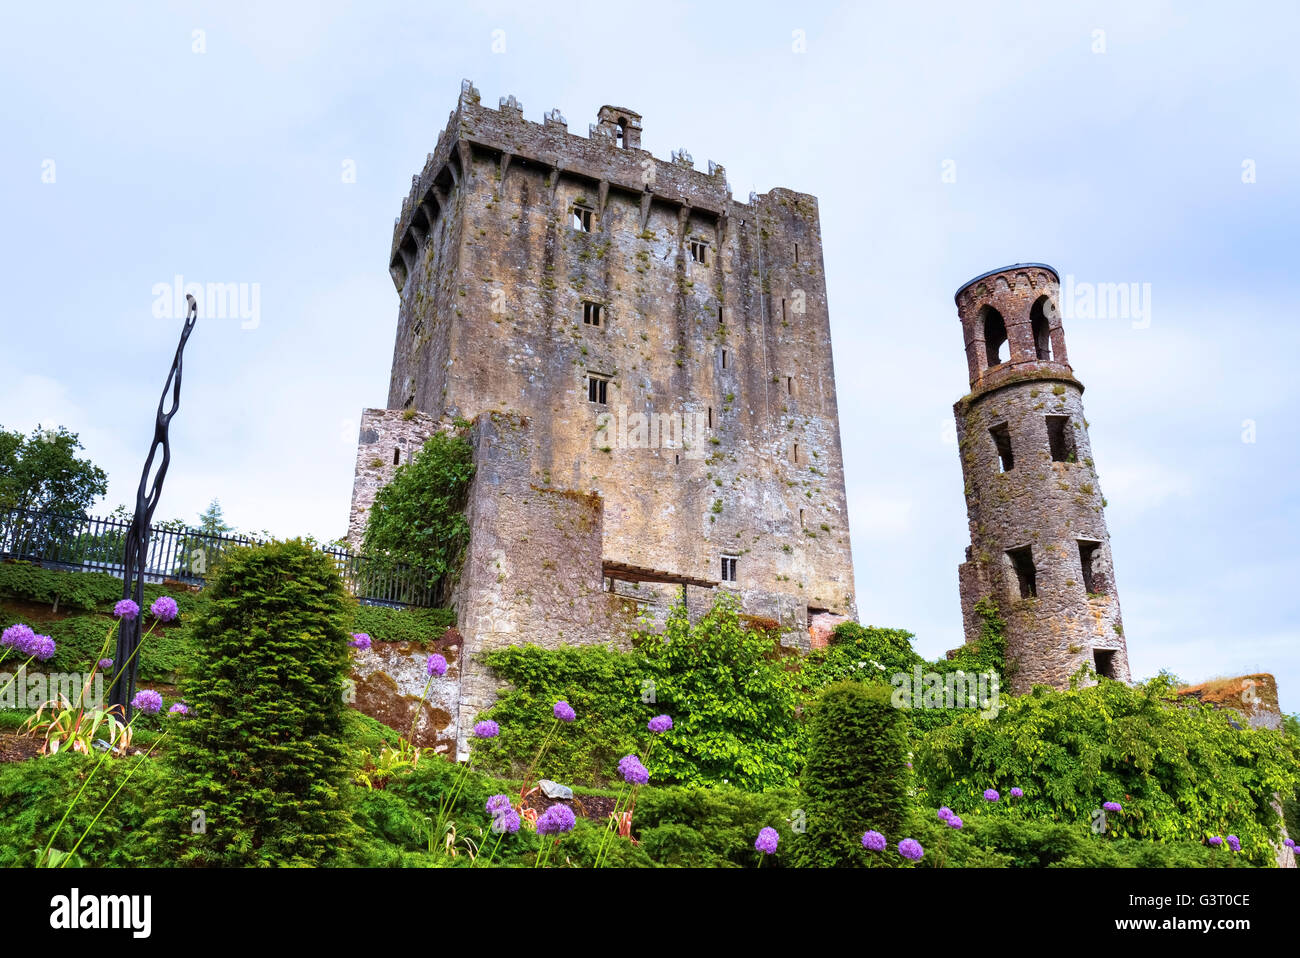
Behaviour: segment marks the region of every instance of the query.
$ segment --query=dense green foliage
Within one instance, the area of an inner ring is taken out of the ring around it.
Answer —
[[[123,584],[121,579],[107,573],[93,572],[66,572],[51,570],[28,562],[6,561],[0,563],[0,596],[48,604],[53,608],[89,610],[107,610],[122,597]]]
[[[510,684],[487,714],[501,725],[501,736],[476,744],[476,764],[501,775],[521,776],[554,726],[553,703],[564,698],[574,707],[576,721],[557,729],[536,775],[566,782],[605,784],[617,778],[617,761],[627,754],[640,752],[649,736],[645,722],[663,710],[655,704],[642,702],[643,682],[650,674],[643,659],[605,647],[565,647],[551,651],[527,644],[493,651],[485,655],[485,663]]]
[[[419,644],[431,642],[441,638],[448,628],[457,624],[454,610],[439,608],[417,608],[399,609],[368,605],[356,605],[352,612],[350,632],[369,634],[374,641],[393,642],[405,642]]]
[[[793,844],[794,863],[804,867],[839,867],[855,865],[871,860],[860,844],[862,835],[870,828],[891,836],[898,832],[908,817],[908,788],[911,777],[907,764],[907,730],[904,715],[890,703],[890,687],[847,681],[827,686],[811,708],[807,752],[808,760],[801,781],[805,798],[806,832]]]
[[[194,658],[181,686],[192,715],[177,722],[167,743],[166,758],[171,786],[153,825],[162,853],[188,865],[305,865],[330,863],[345,854],[354,832],[341,794],[350,774],[343,740],[343,684],[349,668],[345,623],[349,600],[329,558],[302,541],[291,541],[227,551],[209,584],[193,630],[202,654]],[[191,812],[196,809],[204,811],[207,830],[196,834],[191,830]]]
[[[28,438],[19,432],[0,429],[0,509],[16,509],[57,513],[72,516],[82,515],[94,501],[107,492],[107,474],[87,459],[78,459],[77,454],[82,448],[78,435],[60,427],[51,431],[37,427]]]
[[[75,846],[88,827],[89,831],[76,854],[86,864],[103,867],[148,864],[146,843],[142,841],[142,830],[164,775],[159,763],[152,759],[107,760],[95,775],[54,842],[53,850],[67,852]],[[65,752],[31,761],[0,765],[0,867],[32,866],[50,838],[67,807],[101,757]],[[93,819],[107,805],[102,817],[90,828]],[[123,790],[109,803],[109,798],[120,785]]]
[[[928,734],[917,749],[916,768],[929,792],[929,803],[948,805],[960,814],[982,805],[983,790],[1022,787],[1026,797],[1015,805],[997,803],[997,813],[1074,824],[1089,824],[1104,801],[1120,802],[1124,811],[1106,818],[1106,834],[1157,841],[1203,841],[1207,836],[1234,834],[1241,838],[1242,855],[1258,865],[1270,860],[1279,822],[1272,805],[1273,795],[1294,793],[1299,772],[1296,747],[1288,738],[1266,730],[1233,729],[1227,714],[1173,695],[1169,678],[1161,676],[1133,689],[1108,679],[1093,687],[1057,692],[1037,688],[1031,695],[1004,698],[1001,714],[989,722],[971,713]]]
[[[379,490],[370,512],[363,542],[363,552],[375,563],[389,562],[402,564],[426,571],[429,584],[441,598],[447,596],[456,576],[469,535],[468,523],[463,513],[467,493],[474,470],[471,445],[463,436],[439,432],[434,434],[415,457],[397,468],[391,480]]]
[[[611,781],[619,758],[632,751],[643,755],[650,738],[645,722],[656,714],[671,714],[675,728],[657,737],[650,769],[655,783],[708,784],[728,783],[757,790],[788,783],[801,765],[795,672],[786,668],[787,654],[772,635],[745,627],[732,603],[720,602],[693,626],[680,606],[672,612],[662,635],[640,635],[631,653],[592,647],[545,650],[530,646],[491,652],[485,661],[513,685],[485,715],[501,723],[502,735],[484,749],[485,768],[517,773],[530,762],[551,725],[550,709],[557,699],[567,699],[576,709],[578,720],[558,732],[551,742],[542,771],[560,779],[594,783]]]
[[[788,860],[789,852],[803,838],[792,829],[799,821],[802,798],[792,787],[753,792],[718,784],[708,788],[690,787],[647,788],[640,790],[635,810],[635,831],[647,854],[654,862],[669,866],[694,867],[753,867],[759,859],[753,843],[763,827],[774,827],[780,836],[777,852],[765,859],[763,868],[778,866]]]

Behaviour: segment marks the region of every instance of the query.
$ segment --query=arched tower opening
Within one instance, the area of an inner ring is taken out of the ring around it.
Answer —
[[[981,321],[985,343],[987,364],[990,368],[1001,364],[1009,359],[1009,351],[1007,331],[1002,314],[995,308],[986,304],[981,309]]]
[[[1036,299],[1031,308],[1031,328],[1036,358],[1041,361],[1052,361],[1052,348],[1050,324],[1047,313],[1050,301],[1047,295],[1042,295]]]

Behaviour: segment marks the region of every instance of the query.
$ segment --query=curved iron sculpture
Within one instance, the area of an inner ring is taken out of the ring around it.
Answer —
[[[120,620],[114,662],[119,672],[110,692],[110,708],[119,707],[124,717],[130,720],[138,670],[137,652],[140,640],[144,601],[143,590],[148,554],[150,525],[170,461],[169,425],[179,406],[183,350],[197,319],[197,304],[193,295],[187,294],[186,321],[158,407],[153,443],[145,464],[138,488],[135,513],[125,543],[123,599],[132,599],[142,611],[133,620]],[[161,459],[151,484],[149,478],[160,449]],[[164,410],[169,389],[171,393],[171,409]]]

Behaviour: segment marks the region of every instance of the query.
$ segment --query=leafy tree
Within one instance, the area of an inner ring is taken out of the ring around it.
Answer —
[[[163,857],[172,856],[184,864],[211,866],[319,865],[337,862],[354,836],[344,797],[348,773],[342,688],[349,666],[345,623],[349,604],[342,582],[329,558],[301,540],[233,549],[225,553],[209,583],[193,629],[194,644],[203,652],[193,659],[181,687],[191,715],[174,721],[165,750],[171,787],[151,828]],[[201,810],[204,830],[192,829],[192,810]]]
[[[199,531],[210,535],[225,536],[233,532],[234,528],[225,522],[223,512],[218,499],[213,498],[205,511],[200,514],[199,521]]]
[[[82,516],[94,501],[105,494],[107,489],[107,474],[88,459],[79,459],[76,455],[82,448],[78,435],[62,427],[52,430],[38,428],[27,438],[19,432],[0,429],[0,508],[48,512],[77,516]]]
[[[670,614],[662,635],[642,635],[638,650],[647,663],[659,710],[673,716],[674,728],[663,735],[652,762],[670,780],[686,784],[710,784],[722,781],[744,788],[761,790],[789,782],[800,766],[796,679],[785,664],[786,654],[774,635],[744,627],[733,599],[721,595],[710,611],[693,625],[680,604]]]
[[[445,598],[454,583],[469,535],[469,525],[463,513],[468,487],[474,471],[471,445],[462,435],[439,432],[434,434],[412,460],[398,467],[391,481],[380,489],[370,511],[362,551],[374,561],[405,564],[425,571],[439,599]]]
[[[879,830],[895,843],[905,837],[900,833],[908,814],[907,723],[901,712],[891,704],[891,689],[884,685],[868,685],[858,682],[839,682],[826,688],[812,707],[808,735],[808,762],[800,782],[805,794],[806,832],[791,846],[795,864],[804,867],[839,867],[864,864],[876,860],[869,857],[860,843],[867,829]]]
[[[1295,793],[1299,751],[1288,737],[1266,729],[1234,729],[1226,712],[1176,696],[1167,676],[1159,676],[1134,688],[1104,678],[1097,686],[1061,691],[1038,688],[1028,695],[1004,698],[998,716],[989,721],[972,712],[928,733],[917,749],[915,765],[928,791],[931,806],[947,805],[960,815],[977,809],[991,813],[1091,826],[1104,802],[1120,802],[1123,811],[1105,816],[1105,835],[1159,842],[1202,841],[1209,836],[1238,835],[1245,859],[1261,865],[1271,859],[1280,821],[1274,806],[1275,795]],[[1023,788],[1024,799],[986,803],[981,796],[988,787],[1006,795],[1011,787]]]

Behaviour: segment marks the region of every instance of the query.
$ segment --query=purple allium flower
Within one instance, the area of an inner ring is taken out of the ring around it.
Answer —
[[[764,827],[760,831],[755,843],[755,849],[769,855],[773,854],[777,848],[779,840],[779,834],[774,828],[768,827]]]
[[[482,739],[495,738],[499,733],[499,726],[497,722],[490,720],[484,720],[479,722],[474,726],[473,731],[475,736]]]
[[[553,714],[559,720],[567,723],[575,721],[576,715],[572,707],[564,699],[556,702],[553,708]]]
[[[955,815],[954,815],[947,820],[949,827],[956,829],[961,829],[963,826],[963,822],[961,818]]]
[[[97,662],[98,669],[105,670],[112,668],[113,664],[113,660],[110,658],[103,658]]]
[[[546,809],[538,819],[537,824],[537,831],[538,835],[557,834],[570,831],[574,828],[576,821],[574,813],[568,806],[561,804],[555,804]]]
[[[1120,803],[1114,802],[1106,802],[1102,805],[1104,810],[1111,813],[1122,813],[1122,807]]]
[[[29,644],[35,636],[34,631],[28,626],[23,623],[15,623],[4,630],[0,637],[0,646],[10,647],[22,652]]]
[[[141,689],[131,701],[132,708],[149,715],[156,715],[161,709],[163,704],[161,695],[156,691],[148,689]]]
[[[654,717],[648,723],[648,729],[654,733],[660,733],[669,730],[674,726],[671,717],[665,714]]]
[[[27,650],[28,654],[43,662],[54,656],[56,649],[56,643],[51,637],[42,635],[34,635]]]
[[[189,714],[189,708],[185,703],[177,701],[168,710],[168,714],[175,714],[183,716]]]
[[[619,761],[618,768],[626,782],[636,785],[643,785],[648,782],[649,774],[637,755],[628,755]]]
[[[347,645],[361,649],[370,649],[372,644],[370,636],[364,633],[357,633],[352,635],[352,639]]]
[[[138,604],[129,599],[124,599],[119,601],[115,604],[113,613],[116,618],[128,620],[133,620],[138,617],[140,610]]]
[[[521,819],[518,812],[508,806],[507,809],[494,814],[492,829],[498,834],[513,834],[518,832],[521,824]]]
[[[1222,845],[1223,841],[1222,837],[1216,835],[1208,837],[1208,844],[1213,847],[1218,847]]]
[[[1288,838],[1284,840],[1284,844],[1286,847],[1294,849],[1296,847],[1296,843],[1294,839]]]
[[[863,847],[868,850],[877,852],[882,851],[887,847],[887,841],[881,832],[870,830],[864,833],[861,842]]]
[[[491,796],[487,801],[485,808],[489,814],[495,815],[512,807],[509,797],[504,794],[499,794]]]
[[[1234,835],[1227,835],[1226,841],[1230,849],[1234,852],[1239,852],[1241,849],[1241,844],[1239,838]]]
[[[937,814],[939,819],[943,821],[947,821],[952,818],[954,814],[950,808],[944,806],[939,809]]]
[[[997,802],[999,799],[999,793],[995,790],[990,788],[985,790],[983,796],[986,801],[993,802]]]
[[[448,668],[448,664],[444,656],[435,653],[428,656],[426,664],[426,668],[427,674],[431,677],[441,677],[445,675]]]
[[[161,596],[152,603],[150,610],[153,616],[163,622],[170,622],[175,620],[180,613],[175,599],[167,596]]]
[[[1024,794],[1023,790],[1018,787],[1014,787],[1010,789],[1009,796],[1014,799],[1022,798]]]
[[[898,846],[898,851],[903,857],[913,861],[918,861],[922,858],[924,853],[923,848],[919,842],[914,839],[908,838],[901,841]]]

